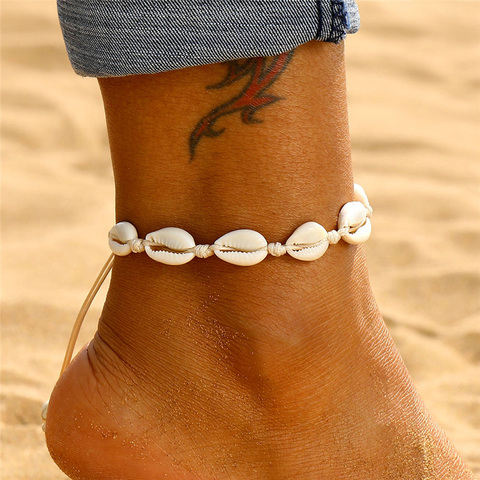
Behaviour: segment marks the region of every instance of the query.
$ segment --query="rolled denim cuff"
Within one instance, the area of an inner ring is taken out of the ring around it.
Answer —
[[[311,40],[339,43],[349,33],[355,33],[359,27],[359,15],[355,0],[80,0],[56,0],[60,23],[69,58],[76,73],[82,76],[107,77],[157,73],[165,71],[244,58],[279,55]]]
[[[358,32],[360,25],[360,18],[358,8],[355,0],[317,0],[318,12],[318,30],[315,39],[321,41],[325,41],[338,43],[345,38],[346,34],[352,34]]]

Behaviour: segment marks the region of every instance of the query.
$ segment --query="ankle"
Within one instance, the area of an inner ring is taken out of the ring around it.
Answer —
[[[305,262],[284,258],[271,258],[254,267],[242,268],[227,264],[216,258],[196,259],[186,265],[175,267],[159,264],[141,254],[116,259],[110,290],[99,327],[100,336],[118,356],[137,366],[145,362],[144,368],[149,368],[153,358],[164,366],[172,361],[155,352],[181,351],[187,360],[193,358],[189,353],[194,352],[195,361],[203,361],[203,367],[232,369],[236,375],[241,370],[272,370],[269,375],[275,376],[275,362],[294,361],[296,356],[305,350],[322,367],[329,368],[334,363],[349,364],[349,351],[373,335],[368,329],[377,328],[378,314],[369,286],[362,248],[339,244],[334,246],[318,262]],[[171,364],[172,371],[180,366]]]

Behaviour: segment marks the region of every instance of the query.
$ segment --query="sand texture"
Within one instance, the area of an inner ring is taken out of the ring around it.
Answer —
[[[373,237],[367,246],[372,285],[385,318],[425,403],[475,472],[480,474],[480,197],[479,193],[480,113],[480,40],[479,36],[480,2],[444,1],[359,1],[363,24],[360,33],[348,38],[346,46],[351,129],[356,180],[365,188],[375,209]],[[103,110],[96,80],[77,77],[68,63],[53,1],[2,0],[2,333],[1,404],[2,480],[49,480],[66,479],[47,454],[38,414],[57,378],[72,322],[84,297],[107,256],[106,232],[113,223],[113,184]],[[88,318],[79,343],[85,343],[93,334],[102,303],[103,290]]]

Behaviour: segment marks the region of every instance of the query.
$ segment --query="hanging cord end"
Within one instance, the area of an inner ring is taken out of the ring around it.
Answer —
[[[115,255],[112,253],[105,264],[97,277],[82,306],[78,314],[71,333],[64,359],[60,373],[61,376],[70,363],[73,355],[74,348],[78,338],[79,332],[89,308],[98,292],[112,268]],[[43,421],[42,430],[45,432],[49,401],[46,401],[42,407],[41,412],[41,417]]]

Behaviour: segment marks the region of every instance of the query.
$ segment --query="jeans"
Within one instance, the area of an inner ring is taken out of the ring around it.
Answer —
[[[244,58],[276,55],[289,51],[306,42],[313,40],[339,43],[349,33],[355,33],[359,27],[359,15],[355,0],[57,0],[59,18],[69,58],[76,73],[83,76],[108,77],[153,73]]]

